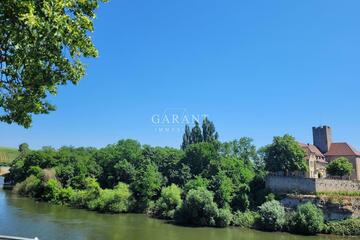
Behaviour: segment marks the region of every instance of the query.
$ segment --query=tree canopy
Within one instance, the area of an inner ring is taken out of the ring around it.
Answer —
[[[32,120],[32,114],[45,114],[55,110],[55,106],[46,101],[49,94],[55,95],[59,85],[64,85],[70,82],[75,84],[85,75],[85,66],[80,60],[84,57],[96,57],[98,53],[88,33],[94,31],[93,20],[96,16],[95,11],[100,2],[106,2],[106,0],[88,0],[84,1],[72,0],[39,1],[31,0],[24,1],[8,0],[2,0],[0,6],[0,111],[0,121],[19,124],[25,127],[30,127]]]
[[[185,131],[183,135],[183,141],[181,145],[181,147],[184,151],[188,145],[204,142],[211,143],[216,143],[218,140],[219,136],[217,132],[216,131],[214,123],[207,118],[206,117],[203,121],[201,128],[199,122],[195,121],[194,123],[194,127],[190,130],[190,128],[187,124],[185,127]]]
[[[327,166],[326,170],[329,175],[344,177],[343,176],[351,175],[353,168],[352,164],[350,163],[348,159],[344,157],[340,157],[330,162]]]
[[[281,136],[275,137],[274,136],[273,143],[266,147],[264,151],[265,156],[264,157],[265,162],[267,171],[274,172],[282,171],[286,174],[292,171],[303,171],[303,172],[307,170],[307,166],[305,162],[306,153],[299,144],[292,136],[288,135]]]

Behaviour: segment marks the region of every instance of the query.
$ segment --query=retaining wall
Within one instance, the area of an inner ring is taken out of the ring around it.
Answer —
[[[324,179],[305,178],[299,177],[274,176],[267,176],[266,181],[266,187],[270,189],[274,192],[283,193],[305,193],[328,192],[360,192],[360,181],[348,180]]]

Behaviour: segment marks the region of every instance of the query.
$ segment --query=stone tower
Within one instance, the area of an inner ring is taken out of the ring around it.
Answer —
[[[332,143],[332,131],[330,127],[328,126],[321,126],[319,127],[313,127],[313,142],[314,144],[323,154],[329,151],[330,147]]]

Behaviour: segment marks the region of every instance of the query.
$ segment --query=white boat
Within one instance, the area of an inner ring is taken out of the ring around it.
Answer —
[[[28,238],[20,237],[12,236],[0,235],[0,240],[39,240],[37,237],[33,238]]]

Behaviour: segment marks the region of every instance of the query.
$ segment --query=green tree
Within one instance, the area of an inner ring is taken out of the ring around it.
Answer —
[[[170,182],[175,182],[179,176],[178,175],[178,165],[180,161],[184,155],[183,151],[178,149],[167,147],[156,147],[144,146],[143,155],[144,158],[149,160],[155,164],[158,168],[159,172],[163,175],[164,179],[164,183],[166,184]]]
[[[195,121],[195,126],[192,128],[191,133],[191,144],[203,142],[203,138],[202,131],[199,125],[199,122]]]
[[[188,145],[192,144],[192,139],[190,127],[187,125],[185,125],[185,131],[183,137],[183,141],[181,147],[184,151]]]
[[[22,143],[21,145],[20,143],[18,150],[21,155],[25,155],[26,154],[30,151],[29,146],[27,143]]]
[[[138,171],[136,177],[136,181],[133,181],[130,186],[136,200],[136,205],[137,205],[135,210],[139,212],[143,212],[148,207],[150,202],[157,194],[161,188],[163,181],[161,174],[153,163],[148,163],[141,167]]]
[[[199,188],[203,188],[207,189],[209,185],[209,180],[200,176],[196,176],[195,178],[188,181],[187,182],[184,188],[185,192],[189,192],[190,190]]]
[[[219,207],[224,208],[228,208],[234,196],[235,188],[231,179],[223,172],[219,172],[218,174],[214,176],[212,181],[212,185],[211,189],[215,192],[214,198]]]
[[[221,144],[221,146],[220,150],[222,155],[226,157],[236,157],[241,159],[247,162],[254,162],[257,160],[258,156],[256,148],[256,146],[252,144],[253,140],[247,137],[243,137],[238,140],[235,140]]]
[[[183,141],[181,147],[185,151],[186,147],[192,144],[203,142],[205,142],[217,144],[219,135],[216,131],[214,123],[207,118],[206,117],[203,121],[201,128],[199,122],[197,121],[194,122],[195,126],[190,130],[190,128],[187,124],[185,127],[185,131],[183,135]]]
[[[39,1],[31,0],[25,1],[3,0],[0,5],[0,62],[1,66],[0,79],[0,105],[1,110],[0,120],[9,123],[16,123],[28,128],[32,121],[32,114],[42,114],[51,112],[56,108],[46,100],[49,94],[55,95],[59,85],[64,85],[68,82],[76,83],[85,75],[85,67],[81,61],[83,57],[96,57],[98,54],[88,33],[94,31],[93,22],[95,11],[99,4],[100,0],[86,1],[69,0]]]
[[[190,170],[193,175],[199,175],[203,173],[205,174],[209,169],[210,163],[212,161],[216,161],[219,159],[219,155],[217,150],[214,144],[205,142],[201,142],[199,143],[195,143],[187,147],[185,151],[185,156],[182,160],[182,162],[190,167]]]
[[[219,136],[215,129],[215,127],[214,123],[207,118],[206,117],[203,121],[202,126],[202,131],[203,141],[206,142],[215,142],[217,141]]]
[[[343,157],[340,157],[332,161],[327,165],[326,170],[329,175],[338,176],[342,177],[351,175],[353,168],[352,164],[351,164],[347,158]]]
[[[99,181],[102,187],[107,188],[113,188],[119,182],[123,182],[129,184],[135,179],[136,173],[136,168],[142,163],[143,159],[143,150],[141,144],[137,141],[129,139],[121,140],[114,144],[109,145],[97,152],[95,156],[96,162],[98,162],[102,169],[102,173],[100,176]]]
[[[273,172],[282,171],[287,175],[290,171],[303,171],[303,172],[307,170],[307,166],[305,162],[305,158],[306,154],[299,144],[292,136],[288,135],[284,135],[283,137],[274,137],[273,143],[266,148],[265,153],[265,158],[264,158],[266,166],[266,170]]]

